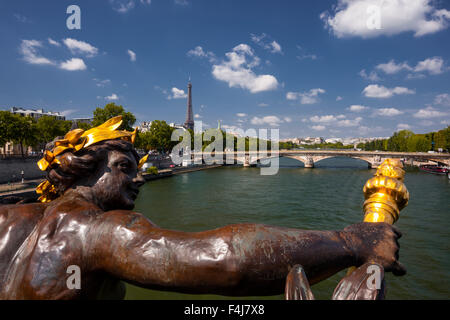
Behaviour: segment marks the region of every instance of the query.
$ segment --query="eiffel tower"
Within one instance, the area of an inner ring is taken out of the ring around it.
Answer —
[[[188,96],[187,107],[186,120],[183,126],[184,128],[194,130],[193,110],[192,107],[192,85],[189,79],[188,86]]]

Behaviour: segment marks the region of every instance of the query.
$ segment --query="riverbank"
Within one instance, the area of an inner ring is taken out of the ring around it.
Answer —
[[[22,202],[33,202],[37,201],[38,195],[35,191],[36,187],[45,179],[36,179],[32,180],[25,180],[24,183],[4,184],[0,184],[0,204],[8,204]],[[174,175],[192,172],[219,167],[223,165],[197,165],[199,166],[185,167],[178,167],[170,169],[162,169],[158,171],[158,174],[152,174],[142,173],[143,176],[146,181],[150,181],[170,177]]]
[[[198,171],[202,170],[215,168],[223,166],[222,164],[215,164],[213,165],[198,165],[190,167],[177,167],[172,169],[173,174],[179,174],[191,172]]]

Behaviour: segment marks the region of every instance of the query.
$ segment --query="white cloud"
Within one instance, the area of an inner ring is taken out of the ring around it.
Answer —
[[[266,116],[264,117],[253,117],[251,120],[251,124],[256,125],[268,125],[276,127],[277,126],[284,122],[284,121],[276,116]]]
[[[381,85],[382,86],[375,84],[370,84],[372,85],[368,85],[363,91],[363,93],[366,97],[375,98],[389,98],[395,95],[411,94],[415,94],[415,91],[404,87],[387,88]]]
[[[331,14],[328,12],[321,13],[320,17],[324,22],[326,28],[333,32],[335,36],[339,38],[350,37],[356,37],[369,38],[384,35],[389,36],[405,32],[414,32],[414,36],[419,37],[427,34],[431,34],[447,28],[450,17],[450,11],[443,9],[438,10],[433,5],[435,1],[429,0],[410,0],[406,1],[392,0],[338,0],[338,3]],[[378,16],[380,19],[380,27],[376,29],[376,20]],[[375,14],[377,9],[379,10],[379,15]]]
[[[336,99],[336,101],[340,101],[344,99],[340,96],[337,96]]]
[[[167,97],[168,100],[175,99],[180,99],[187,98],[187,95],[184,90],[179,89],[175,87],[174,86],[171,90],[171,92],[172,94]]]
[[[381,108],[374,111],[373,116],[384,116],[388,117],[395,116],[405,113],[395,108]]]
[[[39,56],[36,48],[42,47],[43,46],[41,42],[36,40],[22,40],[21,45],[19,49],[20,53],[22,54],[25,61],[31,64],[46,65],[53,65],[56,63],[55,62],[42,56]]]
[[[130,58],[130,62],[131,60],[132,62],[136,61],[136,53],[129,49],[128,48],[127,52]]]
[[[419,73],[411,73],[406,76],[406,79],[410,80],[413,79],[421,79],[427,77],[423,74]]]
[[[292,122],[292,118],[288,117],[284,117],[284,121],[288,123]]]
[[[112,95],[108,96],[105,97],[105,99],[110,101],[117,100],[119,99],[117,95],[114,93]]]
[[[318,55],[312,54],[307,53],[305,49],[303,49],[300,45],[296,45],[297,49],[300,51],[300,55],[296,56],[296,58],[300,60],[307,59],[316,60]]]
[[[96,86],[101,87],[105,87],[105,86],[110,84],[111,82],[112,81],[108,79],[102,80],[101,80],[94,78],[93,81],[95,81],[96,85]]]
[[[416,118],[424,119],[431,118],[443,117],[447,115],[447,113],[442,112],[435,109],[430,106],[424,109],[420,109],[416,114],[412,115]]]
[[[251,34],[251,40],[258,45],[272,53],[278,53],[283,54],[281,46],[278,42],[274,40],[268,35],[264,33],[260,35]]]
[[[134,8],[135,8],[135,2],[137,2],[137,0],[109,0],[110,4],[112,5],[112,9],[117,12],[122,14],[126,14],[126,13]],[[150,0],[139,0],[139,3],[145,6],[149,6],[150,5],[152,1]]]
[[[351,127],[358,126],[363,119],[362,117],[358,117],[354,119],[345,119],[345,115],[340,115],[335,116],[335,115],[313,116],[309,118],[310,121],[314,123],[318,123],[322,125],[317,127],[321,127],[326,124],[327,125],[331,125],[341,127]],[[307,120],[303,118],[302,122],[307,122]]]
[[[61,62],[59,66],[60,68],[65,70],[72,71],[84,70],[87,68],[83,60],[79,58],[73,58],[64,62]]]
[[[322,131],[326,129],[326,127],[322,125],[317,125],[310,127],[314,130],[318,131]]]
[[[337,122],[337,126],[342,127],[352,127],[359,126],[360,122],[363,120],[362,117],[358,117],[354,119],[350,119],[340,120]]]
[[[306,54],[302,55],[299,55],[295,57],[299,60],[309,59],[314,60],[318,59],[317,58],[317,55],[313,54]]]
[[[253,50],[249,45],[245,44],[240,44],[233,48],[234,53],[235,52],[242,53],[246,54],[250,56],[254,56],[254,54]]]
[[[258,106],[261,107],[267,107],[270,105],[266,103],[259,103]]]
[[[19,22],[24,23],[29,23],[30,21],[26,16],[19,14],[15,13],[17,14],[14,14],[14,16]]]
[[[450,95],[447,93],[443,94],[440,94],[436,96],[434,100],[434,104],[446,106],[450,106]]]
[[[206,54],[201,46],[196,46],[195,48],[188,51],[187,54],[189,56],[205,57],[206,55]]]
[[[400,123],[397,125],[397,129],[400,130],[406,130],[411,129],[411,126],[408,124]]]
[[[249,90],[252,93],[274,90],[278,87],[278,81],[273,75],[257,75],[253,72],[252,68],[258,65],[260,60],[257,56],[256,58],[251,47],[245,44],[240,44],[234,48],[231,52],[226,53],[227,61],[223,61],[222,63],[213,65],[212,70],[213,76],[218,80],[223,81],[228,83],[229,87],[238,87]],[[247,62],[247,57],[251,58],[251,62]]]
[[[382,70],[384,73],[389,74],[394,74],[399,72],[403,70],[405,70],[410,71],[414,69],[411,67],[405,62],[397,64],[396,64],[394,60],[391,60],[387,63],[383,63],[376,66],[376,69]]]
[[[116,11],[123,14],[127,12],[135,7],[135,4],[133,0],[110,0],[110,3],[114,6],[111,8]]]
[[[365,110],[368,110],[369,108],[370,107],[359,105],[352,105],[346,109],[353,112],[361,112]]]
[[[273,41],[269,44],[273,47],[272,48],[271,52],[276,53],[281,53],[282,51],[281,46],[275,41]]]
[[[245,113],[237,113],[236,116],[241,117],[245,117],[248,115]]]
[[[326,91],[324,89],[318,88],[314,88],[316,89],[312,89],[307,92],[287,92],[286,97],[287,100],[296,100],[300,99],[300,103],[303,104],[314,104],[318,102],[319,101],[318,96],[320,94],[324,94]]]
[[[212,63],[214,63],[216,60],[215,54],[214,53],[209,51],[205,52],[201,46],[196,46],[195,48],[188,51],[187,54],[188,56],[193,57],[206,58]]]
[[[377,74],[376,72],[372,71],[371,70],[370,74],[367,74],[365,69],[362,69],[359,74],[362,78],[375,82],[376,81],[380,81],[381,79]]]
[[[70,116],[69,115],[74,113],[78,111],[77,109],[69,109],[62,111],[61,114],[62,115],[66,117]]]
[[[429,58],[422,61],[418,62],[417,66],[414,69],[415,72],[422,72],[426,71],[430,74],[435,75],[440,74],[444,72],[444,62],[442,58],[440,57],[432,57],[434,58]]]
[[[67,39],[63,39],[63,42],[72,53],[73,54],[85,54],[89,57],[92,57],[98,54],[98,49],[90,44],[86,42],[70,38],[65,38]]]
[[[195,114],[194,117],[196,119],[202,118],[202,116],[198,114]]]
[[[328,123],[336,121],[338,119],[333,115],[326,115],[324,116],[316,116],[310,117],[310,121],[316,123]]]
[[[287,92],[286,97],[287,100],[297,100],[298,98],[298,93],[296,92]]]
[[[48,38],[48,42],[52,45],[59,47],[62,45],[60,43],[56,41],[51,38]]]
[[[407,71],[417,73],[423,72],[427,72],[432,75],[442,74],[445,71],[444,62],[441,57],[432,57],[418,62],[414,68],[410,66],[407,62],[397,63],[393,60],[388,61],[390,62],[380,64],[376,66],[376,69],[382,70],[385,74],[395,74],[404,70]],[[425,76],[422,74],[409,74],[407,79],[417,78],[421,78]]]

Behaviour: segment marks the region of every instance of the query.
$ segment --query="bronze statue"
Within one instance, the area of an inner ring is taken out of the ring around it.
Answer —
[[[303,267],[310,284],[314,284],[346,268],[374,261],[387,271],[401,276],[407,271],[398,261],[400,231],[386,223],[359,223],[338,231],[310,231],[255,224],[237,224],[206,231],[193,233],[162,229],[140,214],[132,211],[139,187],[145,182],[138,170],[140,160],[133,146],[134,134],[116,130],[120,119],[111,122],[85,132],[79,128],[69,132],[64,139],[55,142],[52,151],[48,151],[39,165],[47,171],[48,180],[37,189],[42,193],[41,203],[0,206],[0,299],[71,299],[124,298],[125,292],[123,281],[146,288],[187,293],[208,293],[234,296],[279,294],[283,292],[287,274],[297,263]],[[81,288],[69,288],[67,284],[69,266],[77,266],[81,271]]]

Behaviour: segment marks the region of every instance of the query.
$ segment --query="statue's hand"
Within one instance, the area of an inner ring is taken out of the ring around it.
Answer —
[[[347,241],[355,253],[357,266],[361,265],[367,262],[376,262],[383,266],[386,272],[392,272],[395,276],[400,276],[406,274],[406,268],[398,261],[399,257],[399,245],[398,240],[402,235],[400,231],[395,227],[383,222],[375,223],[370,223],[365,222],[361,223],[355,224],[344,229]]]

